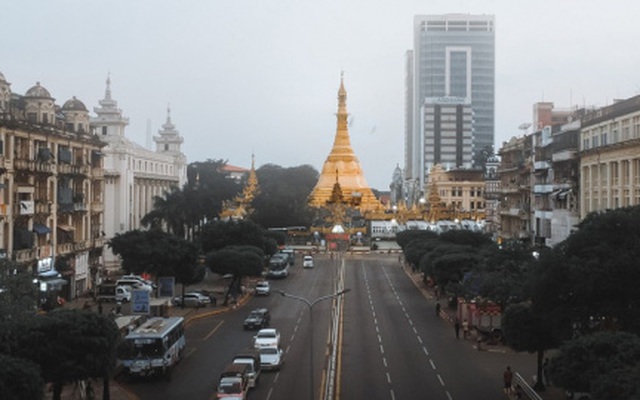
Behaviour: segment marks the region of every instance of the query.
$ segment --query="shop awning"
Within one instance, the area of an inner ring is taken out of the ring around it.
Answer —
[[[38,235],[42,235],[47,234],[51,232],[51,229],[45,225],[37,223],[34,223],[33,226],[33,231],[37,233]]]
[[[68,232],[73,231],[76,229],[72,226],[62,224],[58,224],[57,227],[58,228],[62,230]]]
[[[569,188],[568,190],[564,190],[557,195],[558,199],[563,200],[564,200],[571,191]]]

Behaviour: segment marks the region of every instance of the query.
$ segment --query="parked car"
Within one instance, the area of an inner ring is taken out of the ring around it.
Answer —
[[[184,307],[202,307],[206,306],[212,302],[210,298],[199,293],[191,292],[184,294]],[[183,305],[183,296],[180,295],[173,298],[171,303],[176,306],[180,306]]]
[[[158,288],[157,287],[155,283],[138,275],[123,275],[120,279],[136,280],[142,284],[150,286],[154,289]]]
[[[314,261],[312,256],[308,255],[305,255],[303,259],[303,267],[306,268],[313,268],[314,266]]]
[[[266,296],[270,294],[270,283],[267,281],[258,281],[256,285],[255,291],[256,295],[264,295]]]
[[[278,347],[280,343],[280,333],[276,329],[270,328],[266,328],[268,329],[263,329],[259,330],[256,336],[254,336],[254,347],[258,348],[272,346]]]
[[[260,354],[260,358],[261,368],[265,370],[279,370],[283,362],[283,351],[279,347],[273,346],[269,346],[267,347],[261,347],[259,350]]]
[[[151,292],[153,289],[153,287],[135,278],[124,278],[124,277],[117,280],[116,283],[117,286],[128,286],[133,290],[139,289],[144,290]]]
[[[260,308],[252,311],[246,318],[243,325],[244,329],[255,329],[259,328],[262,329],[267,327],[270,323],[270,314],[267,308]]]

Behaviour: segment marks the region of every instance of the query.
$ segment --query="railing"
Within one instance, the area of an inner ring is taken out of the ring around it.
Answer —
[[[15,251],[15,257],[17,262],[23,262],[30,261],[36,258],[36,250],[34,249],[22,249],[24,250],[19,250]]]
[[[73,243],[64,243],[66,244],[61,244],[57,245],[57,253],[60,254],[67,254],[73,252],[74,247]]]
[[[521,375],[517,372],[514,375],[514,380],[516,385],[521,387],[521,388],[525,393],[527,395],[529,399],[534,400],[542,400],[542,396],[541,398],[534,389],[530,387]]]

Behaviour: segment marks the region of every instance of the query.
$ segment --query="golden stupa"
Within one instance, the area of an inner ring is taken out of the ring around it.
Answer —
[[[351,146],[347,123],[348,114],[346,104],[347,96],[342,77],[341,78],[338,99],[337,128],[332,149],[325,162],[319,179],[309,198],[309,205],[313,207],[325,207],[331,198],[336,182],[340,185],[344,201],[347,205],[357,208],[362,212],[381,209],[382,205],[373,193],[366,181],[358,160]]]

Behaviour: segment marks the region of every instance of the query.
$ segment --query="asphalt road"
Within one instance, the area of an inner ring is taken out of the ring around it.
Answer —
[[[186,357],[175,367],[170,383],[161,378],[121,383],[134,399],[187,399],[202,400],[215,398],[217,378],[236,352],[250,345],[255,332],[243,330],[242,321],[253,308],[266,307],[271,311],[271,326],[280,330],[285,363],[280,371],[262,372],[257,387],[250,391],[250,399],[308,399],[310,378],[309,361],[309,308],[303,302],[279,295],[276,291],[281,290],[310,301],[335,292],[334,280],[342,264],[345,270],[345,286],[352,290],[344,296],[344,311],[342,345],[339,350],[336,394],[338,399],[506,399],[501,390],[501,378],[504,367],[510,365],[526,374],[535,368],[533,356],[504,352],[476,351],[471,341],[457,340],[449,322],[435,316],[434,303],[423,296],[399,265],[396,255],[373,254],[369,255],[347,255],[342,259],[318,255],[313,269],[303,269],[299,254],[288,278],[271,281],[272,293],[267,297],[255,297],[243,306],[233,311],[193,322],[186,331],[187,339]],[[331,301],[320,301],[313,307],[314,331],[313,358],[314,394],[317,399],[322,391],[330,320]]]

